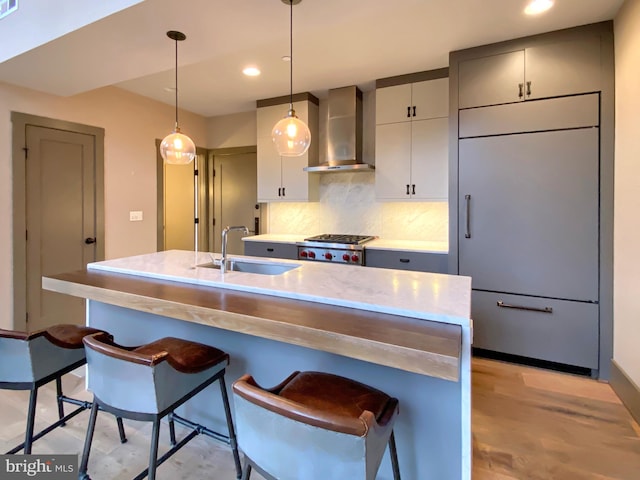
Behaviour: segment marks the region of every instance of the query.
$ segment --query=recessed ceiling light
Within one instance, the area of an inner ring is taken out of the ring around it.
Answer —
[[[261,72],[260,71],[257,67],[251,66],[243,69],[243,73],[248,76],[256,76],[260,75]]]
[[[553,0],[531,0],[529,4],[525,8],[524,13],[528,15],[535,15],[540,14],[548,10],[553,6],[554,2]]]

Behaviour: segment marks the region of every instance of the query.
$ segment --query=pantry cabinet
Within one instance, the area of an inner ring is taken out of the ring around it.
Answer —
[[[448,79],[445,72],[439,71],[444,77],[397,85],[379,86],[376,90],[376,198],[380,200],[447,200],[448,122]]]
[[[278,153],[272,140],[271,133],[274,125],[281,119],[286,116],[289,108],[289,97],[258,101],[257,116],[257,162],[258,190],[257,194],[259,202],[297,202],[316,201],[318,197],[318,176],[308,174],[303,169],[308,166],[318,165],[318,99],[310,94],[300,94],[295,96],[293,106],[297,116],[309,126],[311,133],[311,145],[309,149],[304,155],[297,157],[281,157]]]
[[[449,271],[473,278],[474,349],[584,368],[595,376],[606,378],[612,353],[613,226],[610,221],[613,211],[613,38],[611,21],[450,53],[451,87],[450,103],[456,114],[451,118],[450,159],[450,234]]]

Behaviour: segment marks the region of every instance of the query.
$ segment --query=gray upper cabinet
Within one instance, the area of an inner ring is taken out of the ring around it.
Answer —
[[[459,109],[488,105],[494,105],[522,101],[524,76],[524,50],[512,52],[469,60],[459,63]]]
[[[459,109],[508,103],[599,91],[601,87],[601,63],[600,38],[595,36],[582,39],[540,44],[515,51],[467,60],[459,64]]]

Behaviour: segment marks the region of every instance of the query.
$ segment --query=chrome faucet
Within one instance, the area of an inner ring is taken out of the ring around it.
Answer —
[[[249,229],[245,226],[226,226],[222,231],[222,250],[220,262],[220,270],[223,275],[226,271],[227,263],[227,236],[229,231],[236,230],[242,231],[245,235],[249,235]]]

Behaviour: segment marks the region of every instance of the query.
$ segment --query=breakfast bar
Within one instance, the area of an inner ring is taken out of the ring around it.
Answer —
[[[87,299],[87,324],[111,332],[118,343],[128,345],[141,344],[168,335],[213,345],[228,352],[232,361],[226,373],[231,382],[248,372],[263,386],[272,386],[295,370],[315,370],[343,375],[384,391],[400,400],[400,415],[395,427],[400,469],[404,479],[439,478],[469,480],[471,476],[470,352],[472,333],[470,314],[471,281],[468,277],[286,260],[273,261],[252,257],[231,257],[232,267],[222,275],[209,254],[174,250],[89,264],[86,270],[44,277],[42,288]],[[218,398],[206,391],[182,407],[203,424],[222,429],[224,419],[216,416]],[[392,473],[386,456],[376,478],[390,480]]]

